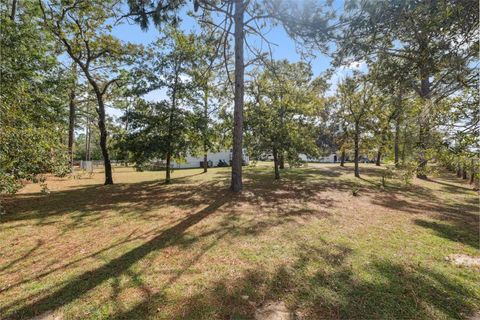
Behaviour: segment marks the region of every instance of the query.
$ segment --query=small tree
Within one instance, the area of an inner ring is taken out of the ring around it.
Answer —
[[[141,162],[156,156],[161,156],[166,162],[166,184],[171,181],[171,159],[184,155],[191,146],[192,142],[187,143],[187,136],[191,136],[191,124],[187,125],[187,118],[191,118],[184,108],[184,104],[190,101],[193,87],[191,74],[192,66],[192,61],[195,56],[195,36],[191,34],[186,34],[175,28],[168,28],[165,37],[158,39],[149,49],[149,53],[141,66],[134,72],[143,77],[143,85],[136,90],[140,93],[144,93],[161,89],[165,90],[170,99],[151,105],[139,113],[135,111],[129,112],[129,120],[132,130],[140,130],[139,134],[135,133],[130,136],[134,141],[138,135],[159,131],[155,134],[159,138],[154,142],[149,142],[151,138],[145,137],[143,145],[150,149],[146,151],[140,156],[135,151],[137,161]],[[156,130],[152,124],[155,124],[160,127]],[[169,117],[164,118],[167,112]]]
[[[365,124],[365,120],[370,112],[373,100],[372,93],[373,88],[372,85],[365,76],[357,76],[354,78],[346,78],[338,87],[338,95],[341,106],[346,111],[346,119],[353,128],[354,158],[354,171],[355,177],[360,177],[359,166],[359,159],[360,145],[361,131]]]
[[[253,155],[260,156],[263,152],[272,153],[274,160],[275,179],[280,179],[280,169],[283,156],[292,165],[299,163],[299,154],[318,155],[315,125],[318,107],[318,98],[315,94],[310,67],[304,63],[289,63],[285,61],[277,61],[268,66],[255,80],[250,89],[253,100],[248,103],[247,114],[247,127],[248,132],[247,141]]]

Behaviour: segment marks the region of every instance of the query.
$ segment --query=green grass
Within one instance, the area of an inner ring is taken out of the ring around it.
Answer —
[[[466,319],[480,310],[480,269],[453,266],[444,260],[449,254],[460,253],[479,256],[478,195],[451,175],[443,173],[427,181],[414,181],[411,186],[404,186],[400,181],[389,180],[386,189],[381,188],[381,169],[368,165],[362,166],[362,179],[354,179],[351,166],[320,165],[284,170],[281,181],[274,181],[271,168],[264,163],[254,168],[246,168],[244,190],[240,195],[228,192],[229,168],[215,168],[202,175],[200,169],[174,171],[171,185],[162,184],[163,172],[135,172],[129,168],[116,168],[114,174],[115,186],[102,186],[102,172],[90,177],[49,180],[50,195],[41,195],[37,185],[28,185],[17,195],[5,198],[8,214],[0,217],[0,319],[26,319],[49,312],[67,319],[252,319],[256,309],[267,301],[282,301],[302,319]],[[359,196],[352,196],[352,188],[359,188]]]

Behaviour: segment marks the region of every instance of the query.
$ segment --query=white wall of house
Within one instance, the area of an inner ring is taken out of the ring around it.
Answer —
[[[321,157],[317,158],[311,158],[304,154],[299,154],[300,159],[303,161],[308,162],[314,162],[331,163],[340,161],[340,157],[337,157],[335,153],[333,153],[326,156]]]
[[[178,162],[173,161],[171,165],[174,168],[200,168],[200,162],[203,162],[204,158],[203,155],[193,156],[190,155],[185,158],[185,162]],[[212,162],[213,167],[217,167],[220,159],[229,165],[232,157],[231,152],[226,150],[223,150],[218,152],[209,152],[207,155],[207,160]],[[249,163],[249,158],[246,154],[245,149],[243,153],[243,158],[247,166]]]

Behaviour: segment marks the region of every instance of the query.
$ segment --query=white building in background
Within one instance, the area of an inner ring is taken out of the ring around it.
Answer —
[[[227,150],[223,150],[218,152],[209,152],[207,155],[207,159],[210,167],[218,167],[220,163],[224,163],[230,167],[230,162],[232,158],[232,150],[228,151]],[[179,162],[172,161],[171,166],[173,168],[181,169],[184,168],[199,168],[203,167],[203,163],[204,159],[203,155],[193,156],[188,155],[185,159],[185,161]],[[249,158],[247,154],[245,148],[242,153],[243,162],[244,166],[249,164]]]
[[[339,162],[340,161],[340,157],[337,156],[336,153],[332,153],[328,155],[318,158],[311,158],[304,154],[299,154],[299,156],[302,161],[309,162],[331,163]]]

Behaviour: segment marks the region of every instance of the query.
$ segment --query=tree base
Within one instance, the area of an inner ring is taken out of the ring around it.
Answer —
[[[416,176],[418,179],[427,180],[427,175],[425,174],[417,174]]]

